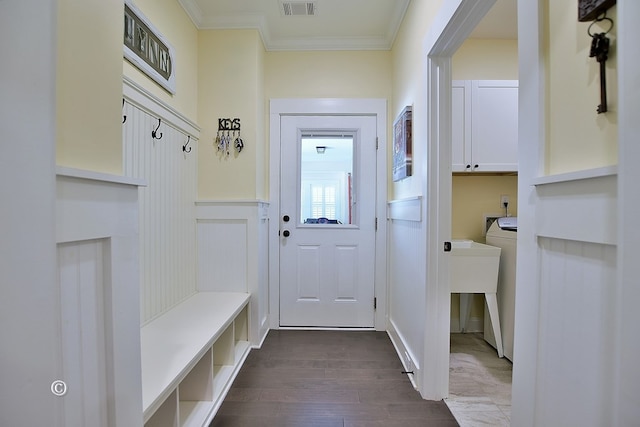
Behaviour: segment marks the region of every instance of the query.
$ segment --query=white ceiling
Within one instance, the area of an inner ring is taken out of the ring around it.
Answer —
[[[410,0],[308,0],[302,3],[315,2],[316,12],[314,16],[285,16],[282,11],[283,0],[178,0],[199,29],[257,29],[261,35],[267,50],[390,50]],[[496,4],[470,37],[477,38],[502,38],[513,39],[517,38],[516,14],[516,0],[497,0]],[[300,3],[300,0],[285,0],[289,3]]]

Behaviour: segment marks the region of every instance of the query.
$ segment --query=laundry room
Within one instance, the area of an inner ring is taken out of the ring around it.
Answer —
[[[518,68],[517,39],[483,39],[477,31],[458,50],[452,60],[453,93],[452,138],[452,240],[470,240],[486,244],[486,233],[495,217],[517,217],[517,106]],[[484,332],[484,298],[482,294],[474,294],[464,328],[465,332]],[[452,294],[451,307],[451,332],[461,332],[458,294]]]
[[[508,425],[511,402],[511,373],[513,357],[513,320],[507,320],[505,315],[513,317],[513,310],[504,310],[499,277],[504,274],[507,263],[512,263],[515,272],[515,248],[517,224],[518,174],[518,59],[517,38],[505,33],[504,38],[483,38],[482,26],[491,24],[483,21],[457,51],[452,60],[452,213],[451,221],[453,246],[450,265],[451,307],[450,330],[450,395],[447,402],[451,407],[476,402],[490,412],[491,425]],[[513,230],[505,231],[498,226],[498,218],[502,225]],[[502,240],[502,233],[509,233],[506,240]],[[484,20],[491,18],[491,11]]]

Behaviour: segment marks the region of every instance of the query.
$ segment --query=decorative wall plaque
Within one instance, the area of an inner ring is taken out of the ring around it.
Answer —
[[[593,21],[604,12],[611,7],[616,4],[616,0],[578,0],[578,21],[583,22]]]
[[[124,7],[124,57],[135,66],[159,84],[171,94],[175,94],[175,73],[174,60],[175,56],[174,49],[141,12],[133,4],[131,0],[126,0]]]
[[[412,175],[412,106],[407,106],[394,123],[393,132],[393,181],[398,181]]]

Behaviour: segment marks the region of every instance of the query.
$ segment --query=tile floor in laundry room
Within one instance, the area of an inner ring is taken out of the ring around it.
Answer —
[[[507,358],[498,358],[496,350],[483,340],[483,333],[452,333],[450,351],[450,396],[444,400],[461,427],[475,427],[482,426],[501,427],[510,425],[511,402],[512,363]]]

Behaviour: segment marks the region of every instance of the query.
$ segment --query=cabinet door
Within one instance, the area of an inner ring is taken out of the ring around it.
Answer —
[[[471,128],[472,140],[472,151],[471,155],[473,163],[479,166],[473,170],[480,172],[494,172],[517,171],[518,101],[518,81],[505,81],[473,80],[472,85],[472,119]]]
[[[471,81],[467,80],[452,81],[452,172],[461,172],[470,171],[471,167]]]

